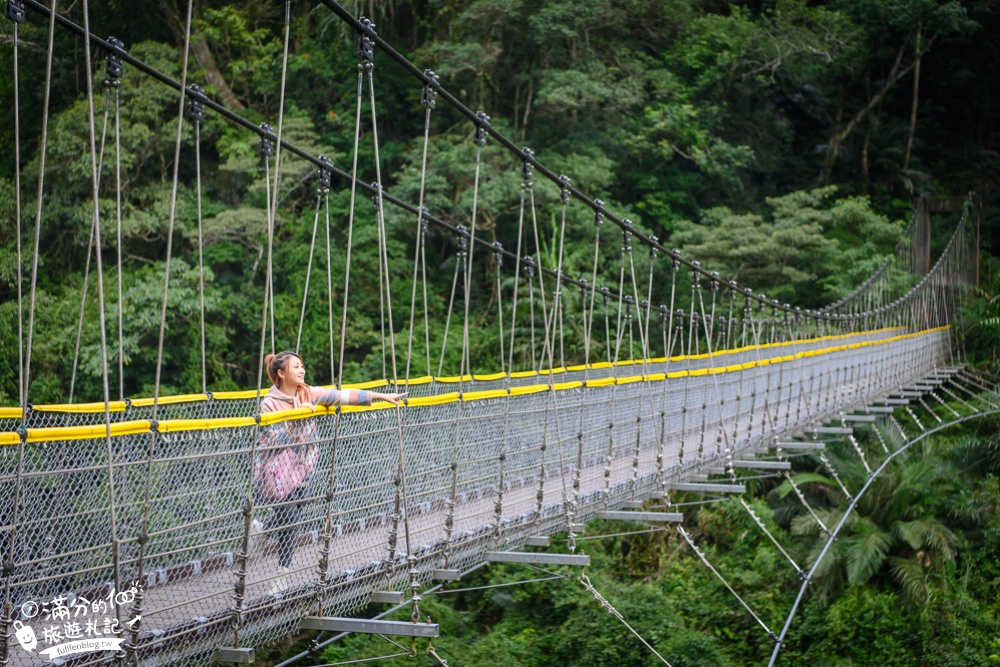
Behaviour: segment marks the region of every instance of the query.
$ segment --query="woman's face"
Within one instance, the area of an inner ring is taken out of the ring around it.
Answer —
[[[305,370],[303,363],[298,357],[292,356],[286,364],[284,371],[284,381],[296,385],[304,384]]]

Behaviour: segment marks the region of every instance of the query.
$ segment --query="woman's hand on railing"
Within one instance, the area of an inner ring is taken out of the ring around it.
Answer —
[[[371,397],[373,402],[376,400],[381,400],[389,402],[395,405],[398,405],[402,399],[406,397],[407,393],[385,393],[371,392]]]

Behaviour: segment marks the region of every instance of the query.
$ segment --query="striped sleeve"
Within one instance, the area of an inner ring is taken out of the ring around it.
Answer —
[[[347,405],[370,405],[372,400],[371,392],[363,390],[346,388],[339,391],[335,389],[327,389],[316,387],[312,387],[313,403],[327,406],[334,405],[340,406]]]

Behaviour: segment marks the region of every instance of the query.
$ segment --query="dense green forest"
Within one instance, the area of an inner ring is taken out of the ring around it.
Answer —
[[[851,290],[891,251],[919,193],[960,196],[973,189],[991,202],[997,178],[994,114],[997,9],[992,3],[927,0],[724,2],[700,0],[523,3],[511,2],[366,2],[350,9],[371,15],[381,35],[417,64],[435,70],[446,88],[473,109],[484,109],[498,128],[612,210],[724,275],[803,308],[820,306]],[[267,189],[256,136],[209,113],[200,131],[208,389],[252,387],[257,378],[258,338],[265,271]],[[91,214],[84,52],[79,38],[60,28],[56,33],[29,400],[37,403],[67,400],[73,368]],[[177,93],[126,64],[121,86],[123,385],[126,397],[152,393],[176,131]],[[293,4],[283,138],[350,171],[357,63],[354,36],[320,1],[302,0]],[[195,4],[190,81],[253,122],[278,123],[284,2],[201,0]],[[193,132],[189,121],[182,152],[163,370],[163,393],[201,390],[198,300],[197,192]],[[285,154],[275,233],[275,304],[278,347],[295,343],[315,205],[313,165]],[[416,202],[424,116],[418,83],[379,52],[374,67],[384,187],[404,200]],[[22,290],[29,296],[47,43],[45,18],[31,11],[20,32]],[[91,1],[92,29],[122,39],[129,53],[178,78],[185,3],[178,0]],[[437,217],[468,226],[472,194],[472,126],[441,103],[432,118],[426,205]],[[382,375],[374,227],[366,225],[355,240],[344,379],[371,379]],[[13,104],[7,103],[0,131],[0,225],[0,354],[17,357]],[[483,149],[477,232],[514,249],[521,167],[494,141]],[[110,114],[101,182],[102,245],[112,387],[118,386],[114,113]],[[330,381],[326,302],[342,303],[343,253],[333,254],[334,294],[313,286],[301,345],[314,380]],[[440,350],[456,250],[455,239],[431,229],[428,240],[431,351]],[[101,398],[97,290],[90,277],[74,400]],[[566,274],[584,276],[590,268],[591,213],[571,206],[566,243]],[[479,313],[472,357],[475,371],[496,371],[495,355],[476,349],[495,344],[495,312]],[[415,226],[410,216],[389,210],[390,257],[411,257]],[[391,264],[397,331],[409,317],[410,259]],[[334,247],[344,248],[349,184],[335,180],[331,194]],[[536,186],[543,236],[552,236],[557,188],[541,181]],[[104,123],[104,52],[92,52],[98,140]],[[375,180],[370,126],[365,126],[359,161],[363,182]],[[489,261],[476,264],[475,300],[490,301]],[[19,400],[13,372],[0,376],[0,404]],[[10,22],[4,22],[0,68],[13,70]],[[449,345],[444,372],[458,372],[458,345]],[[68,18],[82,24],[82,4],[59,3]],[[986,206],[983,248],[989,249],[992,209]],[[13,77],[0,81],[4,101],[13,101]],[[423,335],[415,337],[414,359],[425,359]],[[583,349],[569,349],[569,362],[582,362]]]
[[[1000,546],[998,425],[995,419],[921,443],[892,465],[863,498],[818,572],[777,663],[789,667],[891,666],[896,667],[984,667],[1000,663],[1000,572],[995,553]],[[610,667],[663,664],[578,582],[579,573],[562,571],[563,580],[523,566],[493,565],[423,597],[421,610],[442,625],[434,647],[452,666],[553,667],[567,664]],[[772,639],[672,529],[640,528],[634,523],[595,522],[584,534],[613,536],[577,544],[593,559],[586,573],[597,590],[674,667],[736,667],[767,664],[773,647]],[[769,628],[778,632],[801,583],[795,571],[735,499],[697,507],[683,507],[686,527],[714,566]],[[788,481],[757,480],[751,507],[799,563],[811,563],[826,537],[790,492]],[[399,649],[379,639],[352,636],[310,656],[311,665],[396,654]],[[795,478],[810,488],[809,497],[823,521],[837,521],[847,504],[832,480],[800,471]],[[847,488],[858,489],[866,474],[852,449],[828,453]],[[309,649],[308,641],[288,641],[259,656],[267,661]],[[437,666],[419,643],[416,664]],[[821,470],[819,460],[797,460],[799,470]],[[869,457],[877,455],[878,444],[864,442]],[[700,498],[677,496],[675,502],[697,502]],[[409,618],[407,608],[392,618]],[[383,611],[374,605],[367,614]]]
[[[420,67],[433,69],[449,91],[582,190],[706,267],[802,308],[816,308],[848,293],[892,252],[919,194],[958,198],[973,190],[983,197],[981,283],[964,313],[961,332],[972,361],[1000,371],[1000,264],[997,245],[1000,132],[994,118],[1000,91],[1000,5],[989,0],[618,0],[433,0],[347,3],[376,22],[379,34]],[[857,512],[797,621],[782,665],[966,666],[1000,664],[1000,494],[997,422],[985,420],[933,439],[894,466]],[[208,389],[251,388],[256,381],[266,268],[268,192],[256,134],[207,113],[199,136],[204,243],[197,243],[198,178],[192,125],[185,126],[173,247],[161,394],[201,391],[198,250],[204,256]],[[101,353],[95,268],[85,284],[91,217],[86,78],[93,76],[100,135],[106,93],[103,52],[86,62],[81,40],[62,28],[56,31],[28,402],[66,402],[73,370],[82,293],[87,290],[74,400],[101,399]],[[179,96],[127,64],[121,85],[122,240],[116,241],[115,158],[109,142],[102,161],[100,210],[112,395],[117,398],[117,255],[122,253],[124,396],[153,394]],[[675,666],[762,664],[772,642],[671,530],[586,542],[594,585]],[[454,665],[644,665],[661,664],[572,579],[425,598],[423,609],[442,624],[441,653]],[[20,164],[16,164],[11,23],[0,19],[0,324],[0,406],[18,403],[18,282],[28,298],[37,205],[47,40],[47,21],[31,10],[19,33]],[[357,77],[356,37],[318,0],[293,2],[283,137],[349,172],[352,159]],[[254,123],[278,124],[284,4],[277,0],[196,0],[189,81]],[[331,368],[326,315],[343,304],[344,253],[332,256],[333,293],[315,275],[300,344],[314,382],[383,376],[376,230],[367,224],[355,236],[344,368]],[[689,528],[715,563],[774,629],[793,598],[799,580],[737,503],[708,505],[689,515]],[[275,230],[275,334],[279,348],[295,345],[316,203],[315,167],[286,154]],[[424,116],[418,83],[379,52],[374,70],[382,176],[388,193],[414,203],[419,189]],[[122,39],[129,53],[179,79],[186,4],[181,0],[90,0],[92,31]],[[473,196],[473,126],[441,102],[432,114],[426,206],[448,223],[468,225]],[[521,165],[493,141],[484,146],[476,232],[514,249],[521,191]],[[802,563],[810,562],[816,530],[789,507],[788,488],[771,479],[754,488],[754,509]],[[429,340],[436,373],[457,250],[456,239],[432,229],[428,239]],[[570,207],[565,272],[586,276],[592,263],[592,213]],[[474,371],[495,371],[496,310],[477,310],[471,356]],[[411,259],[390,265],[400,351],[409,318]],[[390,256],[412,258],[416,235],[413,217],[388,210]],[[553,256],[558,188],[535,179],[546,253]],[[345,248],[350,183],[335,180],[329,196],[335,249]],[[395,652],[394,647],[352,638],[325,651],[329,662]],[[812,502],[829,516],[839,516],[845,501],[818,475],[808,486]],[[536,574],[493,565],[461,582],[471,587],[513,582]],[[830,452],[849,487],[861,485],[865,472],[847,452]],[[359,180],[375,180],[371,125],[362,135]],[[492,303],[489,262],[476,265],[475,303]],[[442,364],[446,373],[459,371],[460,345],[450,344]],[[82,2],[62,0],[58,11],[81,25]],[[585,361],[583,343],[574,335],[565,361]],[[947,235],[952,218],[935,217],[935,235]],[[414,360],[427,355],[422,334],[414,339]],[[361,196],[355,211],[371,218],[371,203]],[[274,646],[270,660],[302,645]],[[20,221],[16,213],[15,173],[20,174]],[[519,331],[518,360],[531,360]],[[820,464],[806,457],[800,471],[817,472]],[[601,270],[618,270],[611,250]],[[595,340],[591,361],[606,354]],[[18,221],[23,258],[17,263]]]

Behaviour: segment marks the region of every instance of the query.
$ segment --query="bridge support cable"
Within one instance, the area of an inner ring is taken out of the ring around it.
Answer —
[[[24,7],[16,0],[4,0],[5,17],[12,22],[12,73],[14,128],[14,182],[15,204],[15,235],[17,270],[18,348],[18,405],[24,404],[24,334],[23,311],[23,276],[21,178],[20,121],[19,68],[19,26],[25,19]]]
[[[660,398],[660,430],[656,462],[656,490],[663,495],[667,507],[671,507],[671,498],[667,489],[667,483],[664,465],[665,448],[667,439],[666,424],[667,390],[671,359],[676,339],[674,335],[674,311],[678,270],[680,265],[675,252],[670,261],[670,277],[671,282],[669,306],[660,305],[661,314],[664,356],[663,380]]]
[[[391,293],[387,235],[384,212],[383,191],[373,74],[373,46],[367,34],[360,34],[358,43],[361,60],[359,67],[359,82],[363,74],[367,74],[370,101],[376,182],[375,204],[379,243],[380,285],[384,285],[384,300],[388,326],[392,385],[399,387],[399,381]],[[420,616],[418,571],[416,567],[417,559],[413,552],[406,478],[404,429],[401,408],[397,403],[393,408],[397,441],[397,479],[395,497],[395,508],[392,519],[386,577],[391,577],[395,561],[395,534],[398,529],[398,519],[402,515],[412,622],[416,624]],[[474,196],[472,224],[472,234],[474,239],[476,208]],[[467,340],[468,315],[468,305],[467,301],[465,323]],[[374,33],[374,25],[369,22],[366,26]],[[476,180],[478,185],[478,150]],[[468,282],[465,296],[468,300]]]
[[[119,95],[121,68],[120,60],[114,54],[108,53],[106,70],[109,76],[104,82],[105,94],[102,129],[99,147],[99,156],[97,161],[98,187],[103,170],[108,124],[111,106],[111,94],[114,89],[115,107],[115,140],[116,150],[115,154],[117,202],[118,257],[118,304],[119,316],[118,320],[119,348],[119,400],[124,398],[122,373],[121,368],[122,345],[121,322],[121,209],[120,164],[120,99]],[[80,307],[68,398],[68,403],[73,404],[79,362],[81,341],[85,318],[85,310],[89,281],[91,258],[94,251],[95,224],[93,219],[88,239]],[[119,40],[112,37],[108,41],[116,45],[121,44]],[[97,252],[101,252],[101,248],[97,248]]]
[[[685,381],[682,394],[681,409],[680,438],[679,438],[677,466],[678,474],[683,474],[685,467],[685,449],[687,429],[687,409],[689,393],[690,381]],[[689,356],[690,352],[685,352],[685,346],[684,327],[683,320],[685,313],[683,309],[679,308],[675,312],[677,317],[674,334],[676,341],[679,341],[679,351],[681,356]]]
[[[41,221],[44,200],[48,131],[52,82],[55,23],[58,0],[53,0],[49,23],[46,53],[46,69],[39,155],[39,165],[28,311],[27,342],[24,342],[24,312],[21,274],[23,258],[21,253],[20,168],[18,25],[24,21],[23,6],[8,0],[5,4],[5,14],[13,23],[15,114],[15,178],[18,262],[18,303],[19,361],[18,390],[21,419],[18,431],[19,439],[12,497],[10,503],[10,527],[7,539],[8,552],[2,564],[4,610],[10,609],[12,602],[12,586],[18,573],[19,545],[23,496],[27,435],[27,417],[28,412],[38,267],[39,262]],[[1,664],[7,664],[10,654],[10,615],[4,612],[0,617],[0,639],[2,643]]]
[[[464,421],[464,404],[462,397],[468,372],[469,383],[474,382],[469,361],[470,349],[469,326],[473,262],[476,234],[481,167],[482,149],[486,142],[486,134],[481,124],[476,130],[473,137],[473,143],[475,147],[473,191],[470,221],[470,241],[463,271],[463,313],[461,355],[458,380],[458,395],[457,416],[454,423],[454,433],[451,468],[451,492],[447,504],[448,511],[444,520],[445,537],[442,558],[444,572],[452,571],[451,564],[455,511],[457,503],[460,453],[459,449]],[[483,114],[480,123],[488,123],[488,117]],[[361,39],[367,38],[362,34]]]
[[[305,316],[308,300],[309,289],[314,261],[317,236],[319,231],[319,224],[321,209],[323,200],[322,185],[317,191],[314,215],[314,221],[310,241],[309,253],[306,268],[306,274],[300,311],[300,317],[297,330],[296,341],[294,351],[299,354],[301,350],[301,342],[302,334],[305,322]]]
[[[826,455],[825,451],[821,450],[817,454],[823,466],[831,475],[849,502],[852,496],[852,495],[843,482],[838,472]],[[867,465],[862,456],[862,460],[869,474],[871,474],[871,470],[867,466]]]
[[[998,409],[999,406],[978,393],[972,391],[961,383],[959,380],[960,378],[956,376],[949,377],[948,383],[950,384],[968,396],[969,396],[970,400],[977,400],[983,403],[989,409]]]
[[[499,548],[503,535],[503,504],[506,481],[506,464],[510,423],[510,375],[511,369],[504,355],[504,313],[503,309],[501,271],[502,263],[502,255],[496,251],[493,256],[495,268],[495,284],[497,303],[498,336],[500,351],[499,355],[501,372],[504,376],[504,389],[505,393],[504,404],[503,426],[500,442],[500,447],[497,457],[498,470],[496,492],[496,499],[494,503],[494,524],[493,528],[494,548]],[[512,329],[516,320],[517,293],[516,282],[512,302]],[[513,352],[513,339],[512,337],[510,352],[511,356]],[[498,249],[503,247],[497,242]]]
[[[919,397],[918,401],[925,411],[933,417],[938,424],[944,423],[940,416],[936,413],[933,410],[927,403],[923,397]]]
[[[589,393],[588,384],[590,379],[591,361],[591,341],[596,294],[596,289],[584,290],[581,295],[581,301],[583,313],[584,365],[582,384],[580,391],[580,401],[578,406],[579,418],[577,429],[577,453],[573,473],[571,506],[575,516],[579,505],[581,480],[584,464],[586,406]],[[603,224],[603,216],[599,211],[594,213],[594,251],[590,284],[596,288],[601,245],[601,228]],[[577,537],[574,535],[571,542],[571,553],[575,551]],[[523,170],[532,171],[531,165],[525,161]],[[587,304],[589,295],[589,309]]]
[[[732,466],[734,455],[733,447],[735,443],[730,443],[725,422],[725,402],[719,386],[719,382],[715,364],[715,351],[712,344],[712,323],[714,319],[715,299],[718,289],[717,274],[713,274],[712,283],[712,313],[706,318],[706,313],[704,299],[700,281],[694,276],[694,284],[696,289],[701,320],[704,331],[706,343],[706,350],[710,365],[710,373],[716,397],[716,403],[719,416],[716,426],[716,445],[713,459],[724,455],[731,477],[735,477],[735,472]],[[738,410],[735,419],[738,423],[739,417]],[[706,406],[703,405],[703,420]],[[738,374],[742,377],[742,371]]]
[[[273,255],[274,222],[271,215],[272,208],[271,177],[270,158],[274,157],[275,145],[268,137],[262,135],[259,145],[259,152],[263,159],[265,183],[265,219],[267,238],[267,247],[266,251],[269,258]],[[265,297],[265,307],[269,315],[269,326],[265,325],[269,332],[271,354],[275,354],[277,351],[275,339],[274,293],[272,272],[268,272],[265,278],[265,292],[269,295]],[[274,131],[268,122],[261,123],[261,129],[269,134]]]
[[[204,120],[204,107],[195,97],[187,100],[186,114],[194,127],[194,138],[196,185],[196,197],[199,285],[199,309],[202,393],[208,395],[205,305],[204,235],[203,222],[201,151],[201,127]],[[118,204],[117,208],[118,220],[118,252],[119,264],[118,271],[119,301],[119,336],[121,337],[123,327],[122,322],[123,303],[122,299],[121,230],[121,207],[120,162],[116,161],[118,168]],[[119,361],[121,365],[124,352],[120,338],[119,345]],[[191,88],[199,92],[204,92],[200,85],[194,83]],[[116,89],[116,127],[118,122],[117,88]],[[119,135],[116,131],[116,146],[119,140]],[[119,398],[124,399],[124,391]],[[120,380],[122,375],[120,366]]]
[[[467,259],[468,241],[464,234],[466,230],[463,225],[458,225],[457,229],[460,233],[455,236],[458,247],[456,254],[455,265],[446,313],[446,317],[438,368],[436,377],[441,377],[443,373],[445,356],[456,295],[459,277],[465,273],[464,265]]]
[[[16,257],[17,265],[18,389],[18,401],[22,411],[26,406],[23,305],[23,281],[21,188],[19,66],[19,27],[25,18],[23,6],[11,0],[6,0],[4,4],[5,15],[12,23],[14,114],[14,173]],[[21,494],[25,440],[22,436],[18,449],[18,462],[11,514],[12,522],[8,539],[9,551],[6,555],[0,550],[0,573],[3,580],[3,607],[4,613],[0,613],[0,665],[8,665],[10,650],[10,614],[5,612],[12,607],[11,588],[18,553],[16,543]],[[43,144],[41,161],[44,165],[45,148]],[[46,90],[46,103],[49,96]],[[45,119],[42,126],[48,125]]]
[[[630,246],[630,233],[627,229],[622,234],[618,288],[617,309],[613,358],[609,358],[612,374],[612,379],[609,403],[608,442],[608,447],[605,459],[603,501],[605,509],[609,508],[612,492],[612,478],[615,442],[615,427],[618,390],[618,376],[619,362],[623,337],[623,319],[625,264],[625,255]],[[608,307],[608,292],[606,287],[604,291],[606,329],[610,332],[610,323]],[[611,346],[607,349],[611,355]]]
[[[785,558],[791,564],[793,568],[800,577],[804,577],[805,573],[802,569],[787,551],[775,537],[767,528],[764,522],[749,505],[742,494],[739,498],[740,504],[751,517],[757,525]]]
[[[270,180],[266,180],[265,188],[267,196],[267,214],[269,231],[268,250],[269,255],[273,253],[273,238],[276,227],[277,210],[279,199],[279,186],[281,177],[283,142],[284,116],[291,24],[291,6],[295,0],[286,0],[284,4],[284,19],[282,61],[282,68],[279,83],[279,91],[278,124],[274,146],[274,164],[273,187]],[[267,277],[268,287],[272,295],[270,303],[271,337],[272,353],[276,353],[275,342],[276,331],[274,309],[274,280],[273,273],[269,273]],[[268,156],[264,156],[266,165]]]
[[[650,651],[664,664],[671,667],[669,662],[647,642],[648,641],[626,621],[623,615],[594,587],[589,578],[585,574],[581,574],[578,580],[582,584],[586,591],[592,595],[602,608],[608,611],[608,613],[616,618]]]
[[[764,630],[773,641],[778,642],[778,637],[760,618],[710,562],[707,557],[697,546],[691,536],[682,526],[679,525],[675,528],[699,558],[737,600],[751,616]]]
[[[655,442],[657,432],[655,421],[655,405],[649,378],[649,360],[651,356],[651,345],[649,335],[649,322],[652,306],[653,271],[657,256],[655,247],[650,247],[646,297],[643,301],[639,299],[639,286],[637,281],[633,253],[630,245],[628,251],[628,260],[633,294],[639,306],[645,308],[645,318],[641,312],[637,313],[641,356],[642,389],[636,403],[636,437],[632,465],[631,493],[633,502],[639,493],[639,470],[642,445],[643,399],[645,398],[649,406],[649,417]],[[634,353],[630,345],[630,355],[634,360]],[[569,195],[567,191],[564,198],[569,201]],[[657,450],[661,446],[657,442]]]
[[[104,404],[105,448],[107,467],[107,490],[109,502],[109,521],[111,544],[112,575],[115,589],[120,591],[122,579],[113,463],[110,409],[110,393],[105,313],[105,298],[103,280],[103,265],[101,251],[99,188],[99,178],[95,123],[95,106],[93,90],[93,78],[90,72],[91,55],[89,42],[86,42],[84,52],[88,70],[86,75],[88,140],[91,174],[92,221],[94,232],[94,241],[97,251],[95,255],[97,275],[102,384]],[[89,0],[84,0],[82,8],[84,20],[84,29],[89,32]],[[119,650],[116,654],[117,660],[123,660],[126,654],[125,650]],[[116,616],[121,624],[121,609],[116,606]],[[177,150],[178,154],[180,147],[180,137],[178,135]]]
[[[999,414],[998,410],[992,411],[959,417],[954,420],[925,431],[911,440],[907,440],[901,447],[891,453],[867,479],[862,487],[851,501],[847,510],[841,515],[837,524],[832,531],[827,532],[828,538],[803,580],[798,593],[787,616],[782,629],[775,639],[775,645],[767,667],[774,667],[780,652],[784,646],[793,620],[802,603],[807,589],[826,555],[836,539],[851,513],[872,484],[895,458],[924,439],[945,429],[972,419]]]
[[[428,302],[426,268],[426,247],[427,223],[424,216],[426,211],[424,204],[425,196],[430,127],[432,112],[436,105],[436,88],[439,78],[430,70],[425,70],[430,82],[422,88],[420,100],[424,110],[424,122],[417,210],[417,235],[415,243],[415,249],[411,295],[408,342],[405,373],[406,383],[404,391],[408,391],[411,372],[416,311],[417,287],[419,281],[423,288],[422,296],[425,352],[426,366],[425,375],[431,376]]]
[[[794,481],[794,476],[788,474],[786,477],[792,489],[800,501],[823,532],[829,535],[830,531],[829,529],[819,517],[808,502],[799,486]]]
[[[561,493],[561,500],[568,533],[568,544],[570,553],[575,553],[575,529],[577,525],[574,521],[575,511],[567,485],[563,438],[559,414],[559,399],[555,392],[555,383],[554,372],[555,338],[559,339],[560,368],[565,368],[563,316],[563,290],[562,271],[565,247],[565,237],[567,210],[570,199],[568,188],[570,183],[568,177],[560,176],[561,185],[559,199],[561,204],[559,234],[555,280],[555,286],[552,303],[552,341],[549,347],[549,398],[552,406],[560,471]]]

